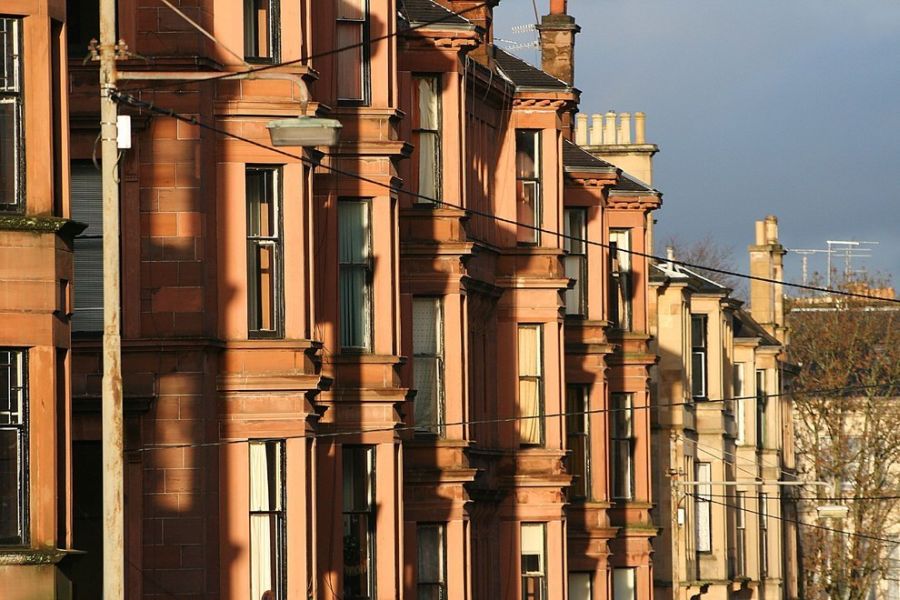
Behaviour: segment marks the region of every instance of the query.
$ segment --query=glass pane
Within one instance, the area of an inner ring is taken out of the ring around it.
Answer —
[[[694,352],[692,355],[692,395],[695,397],[705,397],[705,352]]]
[[[0,208],[10,208],[15,206],[18,201],[17,191],[18,167],[18,111],[15,103],[0,100]]]
[[[0,62],[0,91],[9,92],[19,92],[19,19],[13,18],[0,18]]]
[[[575,279],[574,287],[566,291],[566,313],[570,315],[584,315],[584,304],[585,289],[583,283],[586,271],[585,266],[586,263],[584,255],[574,255],[570,254],[565,257],[565,273],[567,278]]]
[[[368,448],[354,447],[344,447],[343,452],[343,507],[344,512],[359,511],[370,511],[372,502],[372,450]]]
[[[20,432],[15,429],[0,429],[0,544],[8,545],[19,544],[23,541],[20,527],[21,511],[20,470],[21,466],[20,447]]]
[[[248,169],[246,174],[247,186],[248,216],[248,235],[260,237],[274,237],[278,235],[277,229],[275,201],[275,174],[273,170],[267,169]]]
[[[270,36],[272,15],[269,0],[244,0],[244,30],[245,56],[258,58],[271,57],[271,51]]]
[[[542,425],[540,401],[541,401],[539,380],[527,379],[519,379],[519,417],[527,417],[519,420],[520,444],[542,444]]]
[[[520,325],[518,328],[518,367],[520,376],[541,376],[540,326],[534,325]]]
[[[539,133],[535,131],[523,130],[516,130],[516,173],[518,178],[538,178],[539,160]]]
[[[439,359],[427,357],[415,357],[414,362],[414,383],[417,394],[415,398],[415,427],[436,432],[439,424],[439,404],[440,400],[439,387]]]
[[[339,227],[339,259],[342,264],[367,264],[369,256],[369,222],[368,203],[364,201],[357,201],[343,200],[338,203],[339,213],[338,217]]]
[[[632,568],[615,568],[613,571],[613,582],[614,600],[635,600],[636,596],[635,577],[635,570]]]
[[[340,271],[340,298],[341,306],[340,317],[341,343],[343,347],[369,349],[369,302],[368,273],[364,267],[356,267],[344,265]]]
[[[417,77],[417,81],[419,117],[418,129],[439,130],[439,86],[437,77]]]
[[[569,573],[568,577],[569,591],[569,600],[592,600],[591,577],[591,573]]]
[[[576,385],[567,385],[566,422],[567,430],[570,434],[579,433],[585,433],[587,430],[588,416],[585,412],[587,408],[587,391],[586,386]]]
[[[706,319],[702,316],[691,316],[691,333],[692,347],[697,348],[702,348],[706,347]]]
[[[564,248],[569,252],[575,254],[585,254],[585,231],[586,211],[583,209],[565,209],[565,232],[566,236],[571,236],[564,239]]]
[[[24,424],[25,420],[24,409],[24,364],[22,352],[5,350],[0,352],[0,424]]]
[[[614,230],[610,232],[610,239],[611,253],[619,271],[629,271],[631,262],[630,245],[630,230]]]
[[[517,211],[517,222],[521,224],[518,228],[518,234],[517,241],[527,243],[534,243],[538,238],[538,232],[532,228],[538,226],[536,210],[538,196],[539,184],[534,181],[529,181],[519,180],[517,183],[518,192]]]
[[[337,48],[344,48],[336,53],[336,68],[337,94],[339,99],[356,100],[363,100],[363,73],[364,57],[363,39],[364,27],[362,22],[352,21],[338,21],[336,25],[336,38]]]
[[[543,523],[523,523],[521,526],[521,551],[523,567],[523,573],[543,573],[545,545],[544,537],[545,531],[545,527]],[[529,568],[524,568],[527,562]]]
[[[442,583],[444,579],[444,525],[421,525],[417,528],[418,574],[418,581],[420,585],[424,583]]]
[[[430,199],[439,200],[439,183],[440,179],[438,141],[438,135],[432,132],[420,131],[418,135],[418,148],[419,170],[418,178],[419,186],[418,193],[427,198],[417,198],[416,201],[422,203],[432,203]]]
[[[269,442],[253,442],[249,444],[250,452],[250,511],[278,511],[282,509],[283,486],[282,481],[282,442],[271,441]]]
[[[254,280],[253,300],[251,305],[255,329],[261,331],[275,331],[276,295],[276,250],[273,244],[257,244],[254,265],[255,270],[253,274]]]
[[[370,582],[371,558],[371,548],[369,514],[344,514],[344,546],[343,550],[344,570],[344,599],[355,599],[370,598],[371,590]]]
[[[251,578],[251,599],[256,600],[275,600],[279,598],[278,591],[280,587],[281,572],[282,568],[279,549],[282,542],[280,514],[255,514],[250,517]]]
[[[337,19],[365,19],[365,6],[366,0],[337,0]],[[339,43],[338,47],[341,47]]]
[[[413,298],[413,354],[427,354],[434,355],[439,353],[439,335],[440,325],[439,321],[440,315],[439,300],[435,298]]]

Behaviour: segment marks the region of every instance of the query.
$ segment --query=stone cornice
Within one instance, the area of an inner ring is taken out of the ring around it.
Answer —
[[[658,209],[662,204],[662,199],[657,195],[651,194],[620,192],[613,191],[609,194],[608,201],[608,205],[609,209],[650,211]]]
[[[45,233],[56,233],[65,238],[72,238],[86,229],[87,225],[79,222],[64,218],[52,216],[36,216],[16,214],[0,214],[0,231],[20,231],[40,234]]]

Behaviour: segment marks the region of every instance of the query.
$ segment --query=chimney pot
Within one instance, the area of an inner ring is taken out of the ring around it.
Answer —
[[[596,113],[591,116],[592,127],[590,144],[594,145],[601,145],[603,142],[603,118],[601,114]]]
[[[550,14],[555,15],[563,15],[567,14],[567,0],[551,0],[550,5]]]
[[[608,111],[605,116],[604,121],[604,144],[609,145],[617,144],[616,131],[616,113],[613,111]]]
[[[585,114],[578,114],[576,117],[576,144],[584,146],[588,144],[588,116]]]
[[[625,112],[620,113],[619,144],[631,144],[631,117],[630,113]]]
[[[635,136],[635,144],[646,144],[645,129],[645,113],[641,112],[634,112]]]

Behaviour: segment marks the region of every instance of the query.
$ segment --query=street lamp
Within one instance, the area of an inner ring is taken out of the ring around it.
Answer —
[[[267,126],[270,136],[272,145],[277,147],[290,146],[332,146],[337,144],[342,126],[339,120],[315,117],[299,116],[300,117],[272,120]]]

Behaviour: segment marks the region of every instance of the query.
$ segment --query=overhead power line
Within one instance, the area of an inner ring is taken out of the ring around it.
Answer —
[[[396,37],[403,34],[442,23],[454,17],[464,15],[486,6],[490,2],[482,2],[455,12],[448,9],[446,14],[439,18],[420,23],[412,24],[402,30],[398,28],[391,33],[354,43],[301,57],[293,60],[270,64],[261,65],[247,69],[226,72],[200,81],[192,81],[178,80],[161,82],[134,88],[123,88],[120,92],[143,92],[163,89],[175,85],[182,85],[213,82],[220,80],[241,77],[303,63],[320,58],[359,48]]]
[[[327,170],[333,173],[355,179],[392,191],[439,205],[464,211],[469,214],[479,216],[503,223],[566,239],[609,249],[610,244],[570,235],[479,210],[462,206],[407,190],[374,179],[313,160],[203,122],[199,118],[183,114],[171,109],[163,108],[151,102],[145,101],[119,90],[110,92],[111,96],[118,102],[173,118],[255,146],[309,165]],[[887,302],[900,304],[900,299],[887,299],[849,291],[824,287],[780,281],[775,279],[677,260],[660,257],[652,254],[631,249],[616,248],[617,251],[663,263],[676,264],[683,267],[700,269],[725,275],[811,291],[882,302]]]
[[[777,516],[743,507],[736,506],[732,504],[711,499],[704,494],[690,493],[688,495],[701,502],[707,502],[765,517],[771,518],[805,527],[817,529],[848,536],[891,544],[899,544],[900,540],[894,540],[864,533],[841,530],[822,525],[807,522],[796,519],[792,519],[782,516]]]
[[[393,425],[388,426],[293,435],[269,438],[242,438],[204,442],[151,445],[125,450],[129,453],[143,453],[158,450],[185,448],[199,448],[241,444],[259,440],[272,439],[282,440],[289,439],[321,439],[345,437],[373,433],[384,433],[420,430],[421,425]],[[663,408],[694,405],[694,402],[680,402],[676,403],[652,404],[639,405],[628,408],[602,408],[534,415],[526,415],[466,420],[439,424],[442,428],[515,422],[537,419],[562,418],[569,416],[575,416],[643,410],[657,410]],[[744,399],[757,399],[756,395],[747,397],[702,401],[706,403],[719,403]],[[820,393],[838,393],[867,386],[852,386],[852,388],[822,389]],[[766,394],[767,398],[790,396],[790,392],[774,394]]]

